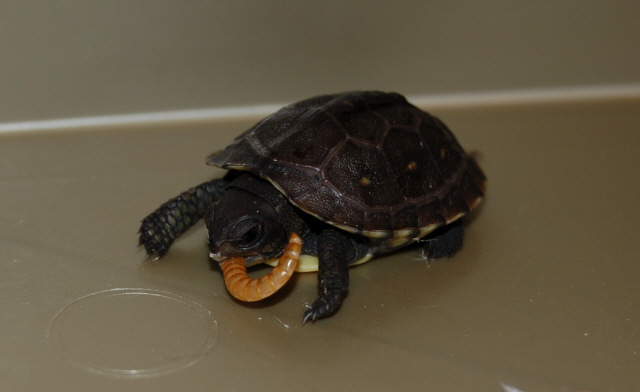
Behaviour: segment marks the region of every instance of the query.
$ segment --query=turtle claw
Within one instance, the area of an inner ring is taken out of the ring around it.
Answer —
[[[158,261],[163,255],[160,254],[154,251],[149,252],[148,250],[145,255],[145,259],[150,259],[155,262],[156,261]],[[155,257],[152,256],[156,255],[155,256]]]
[[[166,254],[170,246],[172,241],[169,241],[167,237],[163,237],[160,235],[155,234],[156,232],[148,222],[143,222],[139,232],[140,236],[137,248],[144,247],[147,259],[148,259],[155,255],[154,260],[158,260]]]
[[[310,307],[304,312],[302,322],[303,326],[308,321],[314,322],[322,318],[326,318],[336,312],[341,305],[344,295],[341,290],[336,290],[333,292],[328,292],[316,299]]]
[[[310,321],[314,322],[316,318],[314,316],[314,312],[309,308],[304,312],[302,321],[302,325],[304,325],[308,322],[306,321]]]

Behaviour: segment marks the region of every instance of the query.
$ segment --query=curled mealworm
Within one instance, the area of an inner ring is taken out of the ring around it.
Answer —
[[[277,265],[267,274],[259,278],[255,279],[248,277],[245,261],[243,257],[234,257],[226,260],[220,264],[227,289],[236,299],[248,302],[252,302],[261,300],[270,296],[283,287],[293,274],[296,268],[300,254],[302,245],[302,241],[298,235],[294,233],[290,237],[289,242]]]

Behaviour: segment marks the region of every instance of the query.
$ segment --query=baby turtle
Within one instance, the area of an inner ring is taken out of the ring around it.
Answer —
[[[424,243],[423,256],[428,259],[452,255],[462,247],[463,229],[461,218],[478,205],[485,191],[486,178],[473,157],[464,151],[448,128],[438,119],[415,107],[399,94],[366,91],[318,96],[286,106],[249,129],[224,150],[207,157],[207,164],[230,170],[223,178],[209,181],[188,190],[165,203],[141,221],[139,244],[145,247],[148,255],[163,256],[176,238],[203,217],[207,228],[210,256],[221,264],[228,292],[240,300],[251,301],[263,299],[283,286],[295,271],[318,271],[318,297],[303,314],[303,322],[314,321],[332,314],[339,308],[349,287],[349,267],[367,261],[374,255],[399,248],[414,242]],[[259,279],[247,278],[246,267],[263,262],[277,266],[271,272]]]

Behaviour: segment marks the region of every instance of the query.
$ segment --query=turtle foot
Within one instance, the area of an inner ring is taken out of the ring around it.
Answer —
[[[428,261],[432,261],[438,258],[445,257],[451,257],[463,247],[464,228],[461,219],[448,225],[438,229],[419,242],[425,243],[422,252],[422,257]]]
[[[322,318],[328,317],[337,311],[340,306],[345,295],[342,290],[333,290],[325,293],[315,300],[311,306],[304,312],[302,321],[303,325],[309,321],[314,322]]]
[[[173,241],[173,238],[162,231],[156,230],[162,227],[152,219],[146,218],[142,223],[139,232],[139,239],[138,246],[145,249],[147,258],[151,257],[155,255],[154,259],[159,259],[167,253]]]

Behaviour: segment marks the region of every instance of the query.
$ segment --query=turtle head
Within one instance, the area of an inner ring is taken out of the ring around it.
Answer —
[[[263,193],[237,187],[232,184],[225,192],[220,199],[209,208],[205,216],[205,221],[208,231],[208,245],[211,257],[216,261],[221,262],[230,257],[244,257],[248,266],[267,261],[281,254],[288,241],[289,231],[280,216],[277,206],[265,198]],[[271,185],[265,182],[270,191],[275,191]]]

